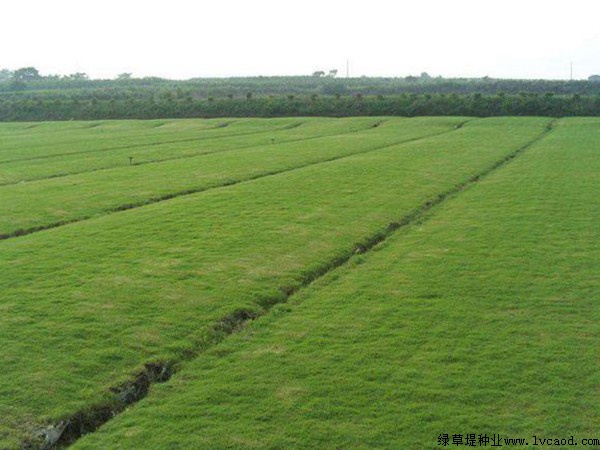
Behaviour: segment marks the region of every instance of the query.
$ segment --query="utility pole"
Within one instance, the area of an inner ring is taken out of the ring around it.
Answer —
[[[573,63],[571,60],[570,65],[570,80],[573,81]]]
[[[349,59],[347,59],[346,64],[346,78],[349,78],[350,74],[350,70],[349,68],[350,66]]]

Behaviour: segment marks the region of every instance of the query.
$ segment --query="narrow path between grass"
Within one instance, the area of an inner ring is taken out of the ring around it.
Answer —
[[[0,234],[0,241],[19,237],[35,233],[97,218],[123,211],[134,209],[157,203],[166,201],[180,197],[196,194],[256,180],[267,177],[274,176],[291,172],[309,167],[344,159],[357,155],[364,154],[395,146],[414,142],[427,139],[452,132],[461,128],[473,118],[460,123],[454,128],[425,136],[407,139],[344,155],[335,156],[316,162],[311,162],[291,168],[269,171],[259,174],[251,175],[247,177],[238,179],[228,180],[216,186],[206,186],[167,193],[162,195],[152,197],[136,202],[123,204],[110,208],[105,209],[101,213],[81,216],[77,218],[55,222],[40,226],[33,227],[25,229],[19,229],[9,233]],[[318,136],[286,142],[305,141],[322,137],[324,136]],[[354,130],[347,133],[337,134],[332,136],[338,136],[355,132]],[[206,153],[198,156],[203,156],[210,153]]]
[[[48,450],[54,448],[65,448],[74,443],[82,436],[93,432],[128,407],[147,396],[151,386],[156,383],[162,383],[170,380],[183,363],[197,357],[209,348],[213,347],[241,329],[250,321],[267,314],[275,304],[271,304],[260,313],[255,311],[240,309],[224,317],[213,325],[208,338],[202,347],[183,355],[180,359],[146,364],[144,369],[129,381],[119,386],[115,386],[110,390],[117,396],[117,401],[77,412],[67,419],[38,431],[31,441],[23,443],[23,448],[30,448],[34,439],[44,438],[45,442],[41,448]],[[539,142],[552,131],[556,119],[552,119],[538,136],[476,174],[431,198],[398,220],[389,224],[372,235],[365,237],[361,243],[354,246],[351,252],[345,252],[327,262],[312,272],[307,274],[297,288],[288,289],[283,299],[276,304],[285,303],[298,291],[305,288],[330,272],[346,264],[357,254],[365,254],[384,241],[399,229],[404,228],[425,219],[432,209],[457,196],[487,176],[509,163],[535,144]]]

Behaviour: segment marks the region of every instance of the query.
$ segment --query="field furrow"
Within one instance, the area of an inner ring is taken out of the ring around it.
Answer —
[[[513,161],[431,211],[424,219],[394,234],[373,252],[353,257],[348,265],[334,271],[210,351],[188,363],[169,383],[155,386],[149,397],[77,443],[73,448],[217,448],[221,449],[308,448],[439,448],[438,437],[460,435],[465,442],[468,435],[525,439],[531,446],[535,435],[580,440],[596,436],[600,407],[597,397],[600,330],[598,263],[600,256],[598,183],[600,134],[597,120],[561,120],[553,131]]]
[[[0,415],[7,420],[0,424],[0,446],[12,446],[30,436],[39,426],[99,405],[111,405],[116,396],[108,387],[120,385],[152,361],[180,361],[205,346],[219,320],[240,311],[257,314],[285,298],[308,278],[344,258],[382,232],[390,224],[503,161],[545,132],[548,120],[531,118],[477,120],[454,132],[398,146],[391,147],[216,190],[208,191],[7,241],[1,242],[0,321],[4,343],[0,351],[6,382],[0,385]]]

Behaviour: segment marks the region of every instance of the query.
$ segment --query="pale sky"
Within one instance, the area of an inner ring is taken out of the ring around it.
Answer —
[[[137,77],[152,75],[180,79],[212,76],[303,75],[318,70],[338,69],[345,76],[346,60],[350,60],[351,76],[403,76],[425,72],[446,77],[569,78],[569,63],[573,61],[575,78],[585,78],[600,71],[600,1],[596,0],[410,0],[371,0],[367,1],[301,0],[140,1],[134,0],[28,0],[4,2],[0,5],[0,68],[36,67],[44,74],[66,74],[81,71],[95,78],[112,78],[120,72],[131,72]]]

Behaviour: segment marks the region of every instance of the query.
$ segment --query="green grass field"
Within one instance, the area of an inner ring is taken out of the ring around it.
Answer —
[[[9,236],[27,231],[92,217],[108,212],[184,194],[195,193],[208,188],[232,184],[271,174],[275,174],[327,161],[453,130],[465,120],[451,118],[429,119],[394,119],[387,120],[376,128],[371,127],[379,120],[345,119],[338,123],[325,121],[321,124],[313,121],[278,135],[279,144],[263,144],[264,137],[247,137],[242,147],[165,161],[160,164],[147,164],[114,168],[6,186],[0,190],[0,202],[5,205],[7,213],[0,218],[0,235]],[[166,148],[158,147],[154,151],[166,156],[174,152],[170,145]],[[221,138],[217,143],[210,141],[212,146],[233,143]],[[216,147],[203,147],[209,152]]]
[[[22,138],[11,146],[11,132],[3,132],[0,125],[0,136],[7,145],[0,153],[1,161],[0,185],[6,185],[126,166],[147,164],[234,149],[306,139],[319,136],[349,133],[372,127],[382,121],[377,118],[355,118],[339,120],[331,119],[295,118],[291,119],[238,119],[232,122],[222,121],[217,122],[204,120],[157,122],[159,126],[141,121],[118,121],[101,123],[88,130],[84,124],[73,130],[70,123],[58,123],[54,132],[28,139]],[[226,128],[219,124],[229,124]]]
[[[493,118],[364,119],[360,118],[133,122],[15,124],[0,126],[2,141],[25,175],[29,164],[42,179],[1,186],[0,253],[0,357],[4,371],[0,387],[0,448],[43,447],[43,429],[62,421],[122,407],[123,387],[152,362],[174,372],[168,382],[153,384],[147,397],[74,443],[74,448],[122,449],[263,448],[438,448],[439,434],[499,434],[505,437],[598,437],[598,309],[594,306],[600,290],[597,274],[600,254],[598,192],[600,121],[592,119]],[[121,158],[123,141],[133,146],[138,138],[142,146],[151,143],[152,164],[108,164]],[[88,140],[96,158],[88,167],[81,156]],[[11,180],[13,163],[0,164],[0,179]],[[256,318],[238,330],[236,319]]]

